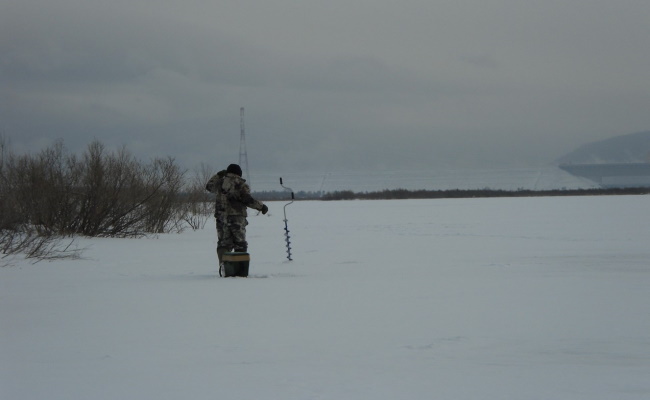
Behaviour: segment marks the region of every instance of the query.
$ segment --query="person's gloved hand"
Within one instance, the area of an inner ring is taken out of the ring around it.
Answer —
[[[262,214],[265,215],[268,211],[268,207],[265,205],[264,204],[261,210]]]

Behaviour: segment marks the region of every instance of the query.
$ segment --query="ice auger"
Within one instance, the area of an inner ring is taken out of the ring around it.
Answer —
[[[291,245],[289,232],[288,225],[288,221],[286,215],[286,207],[294,202],[294,198],[295,198],[293,190],[283,185],[283,180],[280,176],[280,185],[286,190],[291,192],[291,202],[285,204],[284,209],[284,220],[285,228],[284,226],[285,234],[284,232],[287,250],[287,258],[290,262],[292,260],[291,255]]]

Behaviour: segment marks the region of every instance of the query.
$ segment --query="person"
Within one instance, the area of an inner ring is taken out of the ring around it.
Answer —
[[[260,211],[265,215],[268,211],[268,207],[264,204],[251,196],[250,189],[245,179],[242,178],[242,171],[240,166],[236,164],[230,164],[227,169],[221,184],[221,194],[225,210],[223,213],[224,218],[223,235],[218,244],[217,253],[222,255],[228,251],[243,252],[247,252],[248,244],[246,240],[247,208],[251,208]]]
[[[223,182],[223,180],[227,173],[227,170],[222,170],[210,178],[206,185],[206,189],[207,191],[216,195],[215,202],[215,209],[214,216],[216,221],[217,239],[217,252],[219,267],[219,271],[220,277],[223,261],[222,259],[225,252],[223,249],[222,242],[224,235],[224,228],[226,224],[226,197],[221,193],[221,189]]]

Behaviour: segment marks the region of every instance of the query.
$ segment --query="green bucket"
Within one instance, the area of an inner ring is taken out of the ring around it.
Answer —
[[[228,252],[223,255],[224,269],[224,277],[246,277],[248,276],[250,257],[249,253],[243,252]]]

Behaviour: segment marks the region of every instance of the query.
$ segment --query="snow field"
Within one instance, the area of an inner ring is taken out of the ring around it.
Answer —
[[[251,263],[249,279],[217,277],[214,228],[147,239],[78,239],[86,259],[31,264],[18,260],[0,272],[0,398],[7,399],[417,399],[644,399],[650,397],[650,295],[650,221],[648,196],[323,202],[297,202],[287,207],[294,262],[286,261],[282,202],[269,202],[270,215],[249,216],[248,236]]]

